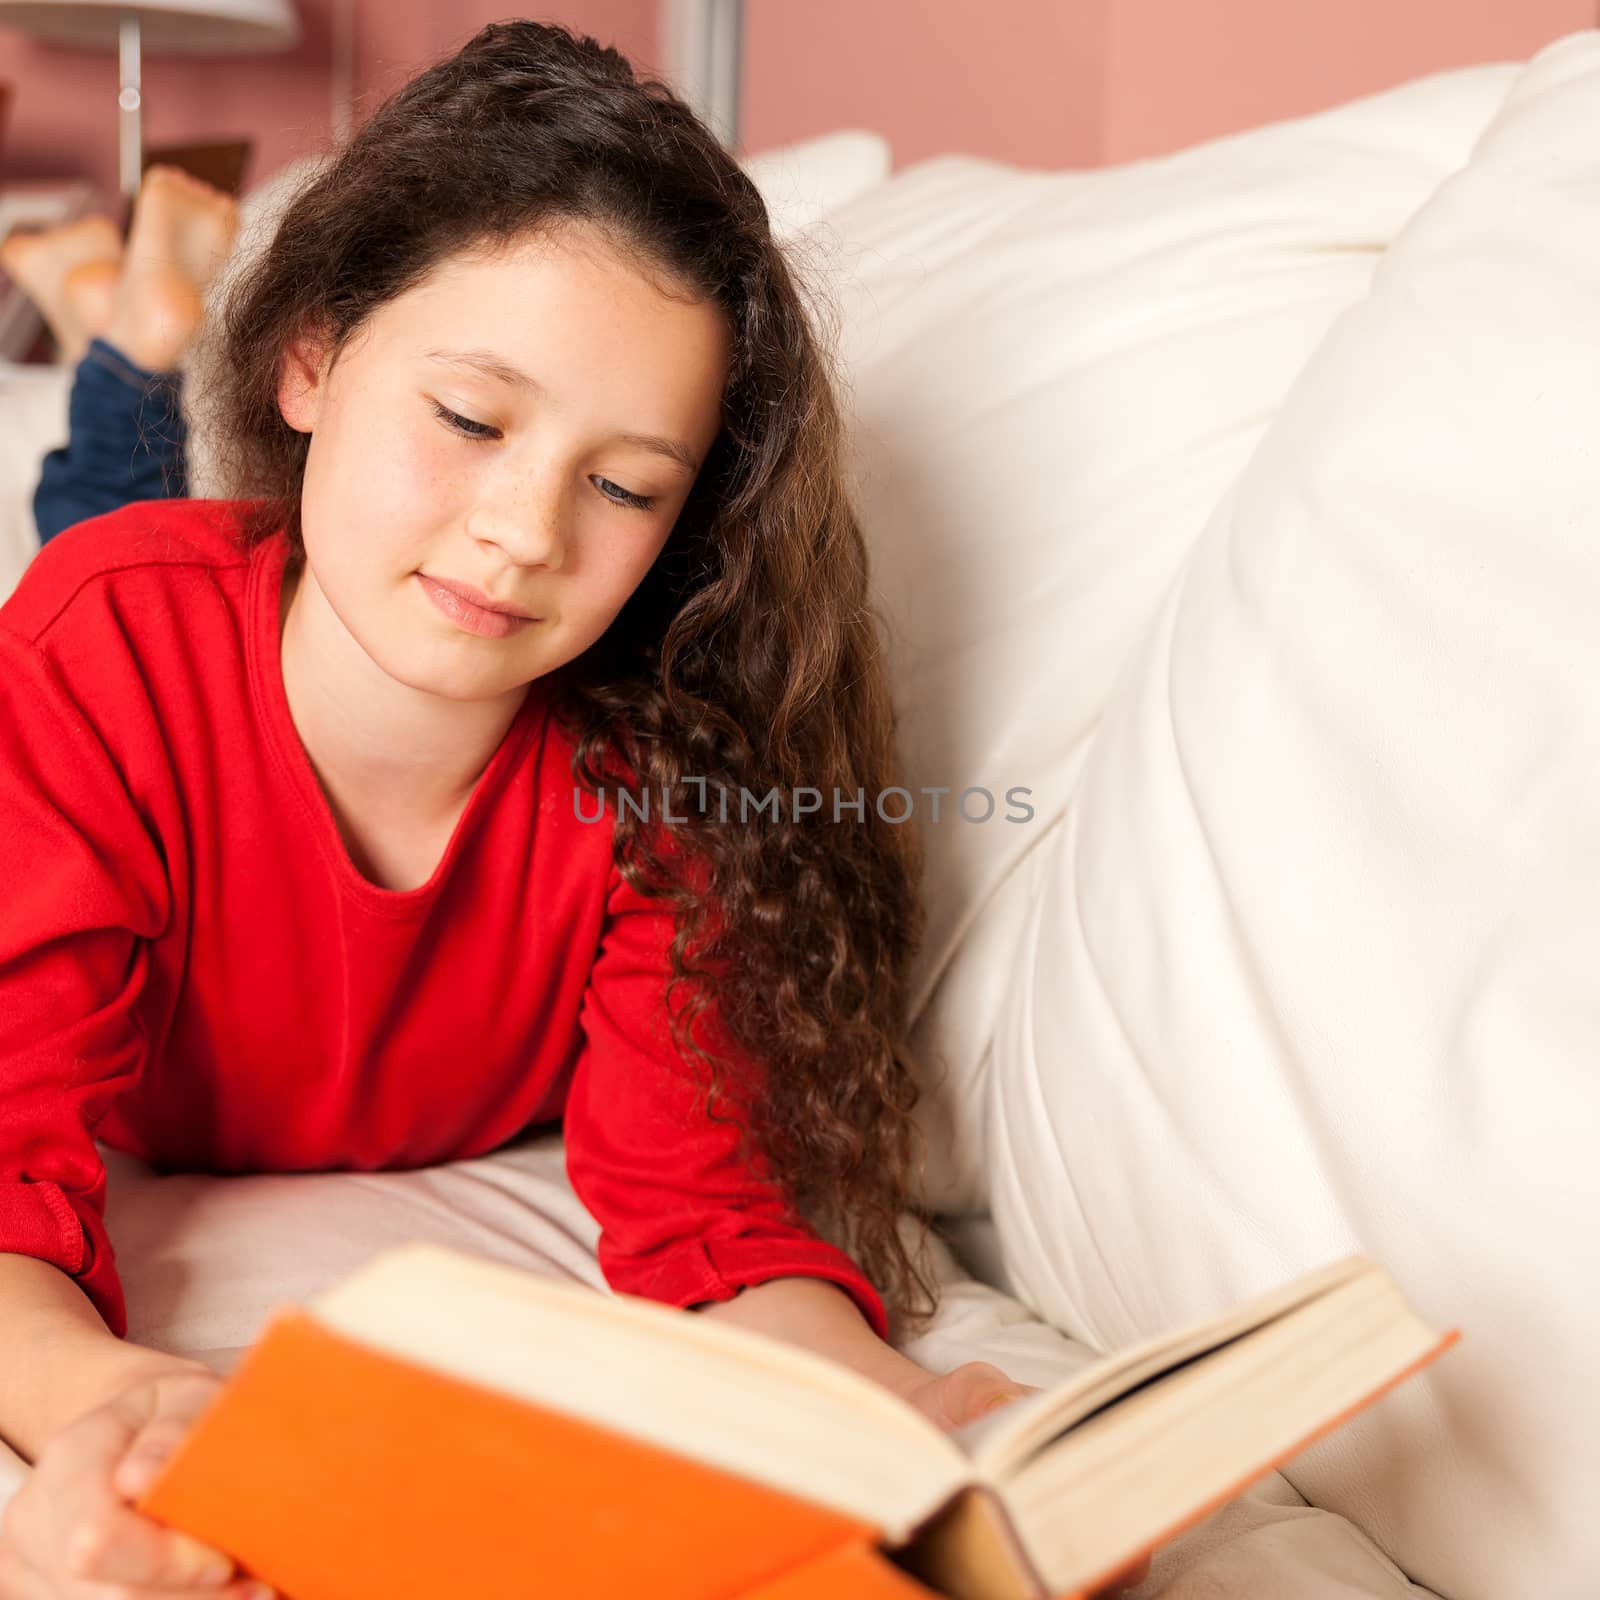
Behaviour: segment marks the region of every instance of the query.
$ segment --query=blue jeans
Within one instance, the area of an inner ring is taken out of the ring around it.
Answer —
[[[186,492],[184,461],[186,430],[179,403],[181,381],[178,372],[150,372],[134,365],[112,345],[96,337],[75,370],[69,401],[69,439],[65,446],[46,454],[34,498],[34,513],[41,544],[77,522],[137,500],[185,496]]]

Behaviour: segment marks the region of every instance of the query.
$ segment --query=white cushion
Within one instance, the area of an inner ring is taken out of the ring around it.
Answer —
[[[52,365],[0,362],[0,601],[10,594],[39,545],[32,501],[44,455],[64,441],[67,433],[67,406],[70,375],[63,369]]]
[[[1365,296],[1337,322],[1178,574],[1110,699],[1064,820],[1036,859],[986,1096],[989,1192],[1010,1286],[1053,1323],[1097,1346],[1115,1345],[1225,1304],[1353,1248],[1385,1262],[1426,1316],[1465,1338],[1440,1364],[1285,1469],[1305,1497],[1362,1525],[1409,1575],[1456,1600],[1577,1600],[1600,1592],[1600,1390],[1596,1386],[1600,1091],[1600,426],[1600,34],[1585,31],[1548,47],[1522,73],[1470,159],[1398,234]],[[1057,693],[1075,697],[1074,658],[1056,653]],[[1060,620],[1069,639],[1083,627],[1076,603]]]
[[[781,240],[800,233],[885,180],[891,168],[891,150],[884,136],[867,130],[845,129],[741,158],[741,165],[760,191],[767,206],[773,235]]]
[[[1446,175],[1461,166],[1517,70],[1497,65],[1438,75],[1316,116],[1216,141],[1164,159],[1090,172],[1034,172],[955,155],[910,166],[830,217],[809,235],[809,259],[825,270],[842,316],[859,501],[893,641],[897,701],[910,786],[948,786],[937,825],[925,796],[917,813],[929,823],[929,930],[913,989],[919,1053],[935,1083],[922,1114],[934,1147],[933,1200],[949,1213],[984,1209],[986,1059],[1026,900],[1018,867],[1060,815],[1113,684],[1221,494],[1244,466],[1291,383],[1337,313],[1364,295],[1381,250]],[[954,817],[956,796],[976,784],[997,797],[991,821]],[[1003,798],[1013,785],[1031,789],[1032,821]]]

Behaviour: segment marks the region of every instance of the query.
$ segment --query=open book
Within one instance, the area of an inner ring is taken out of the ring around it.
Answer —
[[[661,1304],[546,1279],[432,1244],[391,1248],[304,1306],[282,1305],[137,1507],[220,1547],[291,1600],[523,1596],[912,1600],[1031,1600],[1086,1592],[1199,1518],[1434,1357],[1460,1336],[1433,1332],[1412,1313],[1383,1269],[1357,1256],[1335,1263],[1207,1322],[1097,1362],[949,1434],[879,1385],[798,1346]]]

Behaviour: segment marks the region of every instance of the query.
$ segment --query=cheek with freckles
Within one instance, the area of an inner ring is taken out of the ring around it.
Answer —
[[[581,566],[573,565],[574,576],[581,570],[581,580],[565,590],[562,616],[577,648],[585,648],[604,633],[651,568],[667,540],[668,532],[655,523],[637,530],[618,530],[615,517],[610,517],[605,529],[582,541]]]
[[[429,558],[439,535],[460,523],[470,502],[471,466],[450,450],[448,440],[435,439],[427,417],[412,417],[403,403],[355,394],[340,420],[347,424],[326,441],[330,447],[320,476],[331,497],[322,499],[327,522],[338,527],[342,552],[372,576],[387,567],[415,568]]]
[[[362,394],[347,394],[332,424],[314,434],[303,493],[304,537],[323,587],[345,613],[363,612],[402,575],[425,561],[442,517],[447,519],[454,470],[420,431],[404,427],[402,418],[369,405]]]
[[[414,409],[421,415],[402,417],[391,433],[392,446],[382,470],[387,477],[386,498],[425,514],[432,520],[464,511],[475,479],[476,465],[427,414],[427,408],[419,402]]]

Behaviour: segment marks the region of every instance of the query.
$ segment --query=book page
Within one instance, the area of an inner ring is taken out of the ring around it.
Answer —
[[[1460,1335],[1436,1333],[1413,1313],[1388,1275],[1376,1269],[1270,1322],[1247,1337],[1170,1373],[1061,1436],[1018,1469],[1005,1488],[1006,1506],[1052,1593],[1083,1587],[1174,1536],[1446,1350]]]
[[[308,1300],[306,1310],[329,1327],[380,1350],[557,1409],[876,1524],[892,1539],[901,1539],[969,1479],[968,1462],[943,1431],[882,1385],[802,1347],[653,1301],[555,1281],[443,1247],[418,1243],[386,1250],[354,1275]]]
[[[1363,1257],[1350,1255],[1243,1303],[1221,1315],[1153,1338],[1095,1362],[1051,1389],[1015,1402],[950,1433],[950,1440],[970,1457],[977,1475],[985,1481],[998,1481],[1047,1442],[1104,1405],[1160,1373],[1265,1325],[1366,1272],[1382,1274],[1382,1270]]]

